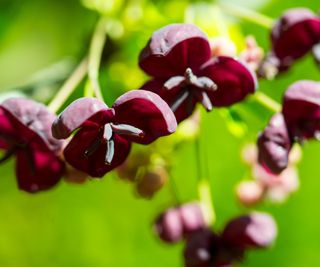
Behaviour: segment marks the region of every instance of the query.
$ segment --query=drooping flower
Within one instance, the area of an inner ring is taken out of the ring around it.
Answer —
[[[108,108],[102,101],[94,98],[81,98],[75,101],[63,111],[53,124],[52,128],[53,136],[59,139],[65,139],[75,132],[71,140],[64,150],[64,155],[67,162],[74,167],[88,174],[93,177],[101,177],[105,174],[121,164],[129,154],[131,142],[143,144],[148,144],[162,136],[168,135],[175,131],[177,124],[174,115],[167,104],[157,95],[151,92],[140,90],[133,90],[117,98],[112,108]]]
[[[267,73],[273,70],[273,77],[277,72],[286,70],[298,59],[302,57],[313,49],[314,46],[320,42],[320,18],[310,10],[306,8],[293,8],[285,11],[282,15],[276,22],[273,27],[271,33],[271,40],[272,46],[270,54],[267,57],[265,61],[266,65],[262,67],[262,73]]]
[[[276,224],[274,220],[269,214],[260,212],[253,212],[248,215],[241,216],[234,219],[229,222],[225,227],[222,234],[223,239],[227,242],[234,245],[241,247],[245,249],[250,248],[264,248],[270,246],[273,242],[277,234],[277,229]]]
[[[179,122],[191,115],[197,103],[201,103],[208,112],[215,106],[218,107],[231,105],[242,100],[249,94],[254,92],[257,86],[255,77],[246,66],[239,61],[231,57],[221,56],[211,58],[211,51],[209,42],[204,33],[195,26],[190,24],[172,24],[158,30],[154,33],[146,46],[142,51],[139,58],[139,65],[148,75],[152,76],[152,80],[143,85],[143,89],[152,91],[160,95],[170,106]]]
[[[258,139],[258,160],[261,165],[266,169],[272,173],[278,174],[286,168],[288,164],[288,159],[290,150],[292,146],[292,142],[282,113],[276,113],[271,119],[267,127],[263,131],[260,135]]]
[[[55,118],[55,115],[48,111],[44,105],[28,99],[20,98],[12,98],[3,102],[0,106],[0,148],[5,150],[6,152],[1,161],[2,162],[9,158],[12,154],[16,156],[16,175],[19,188],[28,192],[33,193],[53,187],[61,178],[64,172],[64,164],[59,155],[61,152],[63,144],[62,142],[53,138],[51,132],[51,125]]]
[[[277,228],[274,219],[266,213],[257,212],[253,212],[249,214],[234,218],[226,225],[221,233],[217,233],[209,229],[201,229],[192,233],[187,237],[186,244],[184,251],[184,259],[186,267],[231,267],[235,263],[243,260],[246,251],[250,249],[266,248],[272,244],[276,237],[277,233]]]
[[[286,91],[283,100],[283,108],[282,112],[290,134],[294,140],[302,141],[306,139],[314,138],[319,139],[320,135],[320,82],[305,80],[294,82]]]

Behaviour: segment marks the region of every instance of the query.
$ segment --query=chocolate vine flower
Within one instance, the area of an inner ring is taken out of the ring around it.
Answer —
[[[292,146],[292,142],[282,113],[277,113],[270,120],[268,125],[260,135],[258,139],[258,160],[261,165],[267,170],[274,174],[278,174],[284,170],[288,165],[288,159],[290,150]]]
[[[192,233],[187,237],[186,244],[184,251],[184,259],[186,267],[231,267],[235,263],[243,260],[246,251],[250,249],[265,248],[271,245],[277,234],[277,228],[275,222],[271,216],[265,213],[258,212],[254,212],[249,214],[234,218],[228,223],[220,234],[207,229],[201,229]]]
[[[67,162],[74,167],[89,174],[94,177],[101,177],[122,163],[128,155],[130,150],[131,142],[143,144],[148,144],[162,136],[168,135],[175,131],[177,124],[174,115],[167,104],[157,95],[151,92],[140,90],[133,90],[117,98],[112,108],[108,108],[104,103],[95,98],[81,98],[75,101],[63,111],[53,124],[52,128],[53,136],[59,139],[65,139],[75,132],[70,142],[66,147],[64,151],[64,155]]]
[[[0,162],[3,162],[13,155],[16,155],[16,172],[19,189],[32,193],[48,189],[57,184],[64,172],[64,163],[60,160],[59,155],[62,149],[62,142],[53,138],[51,134],[51,125],[55,118],[55,115],[49,112],[45,106],[32,100],[20,98],[13,98],[5,101],[0,105],[0,148],[6,151]]]
[[[175,114],[178,122],[179,122],[191,115],[195,107],[196,103],[201,103],[208,112],[215,106],[219,107],[231,105],[242,100],[249,94],[254,92],[257,86],[255,77],[246,66],[239,61],[230,57],[222,56],[211,58],[211,51],[209,42],[204,33],[195,26],[190,24],[172,24],[162,28],[154,33],[146,46],[142,51],[139,58],[139,65],[146,73],[154,78],[142,86],[143,89],[152,91],[158,94],[168,103]]]
[[[270,63],[264,67],[264,72],[268,72],[267,68],[272,69],[272,66],[280,71],[288,69],[294,62],[296,60],[302,57],[307,53],[312,50],[313,47],[320,42],[320,18],[317,16],[310,10],[306,8],[292,8],[283,13],[281,17],[275,23],[271,32],[272,51],[265,61]],[[270,61],[269,57],[274,58],[272,62]]]
[[[306,139],[314,138],[319,139],[320,137],[320,83],[318,82],[306,80],[302,80],[294,83],[289,87],[285,93],[283,100],[283,108],[282,112],[291,136],[294,140],[302,141]]]
[[[277,234],[277,228],[276,224],[274,220],[269,214],[260,212],[252,212],[250,214],[238,217],[232,220],[226,225],[222,234],[223,239],[230,244],[241,247],[245,249],[252,248],[264,248],[270,246],[273,242]]]

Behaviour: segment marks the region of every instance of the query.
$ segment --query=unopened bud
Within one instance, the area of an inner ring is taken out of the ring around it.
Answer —
[[[264,190],[263,186],[259,183],[255,181],[243,181],[238,184],[238,185],[236,189],[236,193],[237,197],[241,203],[247,206],[253,205],[257,203],[261,200],[263,196]]]

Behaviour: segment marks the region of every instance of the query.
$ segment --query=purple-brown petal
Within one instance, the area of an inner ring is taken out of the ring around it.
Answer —
[[[206,90],[209,97],[213,106],[220,107],[229,106],[242,100],[249,94],[254,93],[257,87],[257,83],[255,74],[250,71],[246,66],[239,61],[234,58],[223,56],[213,58],[207,62],[201,67],[200,71],[200,75],[207,77],[213,81],[217,86],[217,90]]]
[[[49,147],[52,150],[58,153],[60,152],[62,146],[62,142],[57,140],[52,136],[51,131],[51,126],[56,117],[56,116],[47,109],[45,105],[29,99],[19,98],[10,98],[2,103],[1,106],[2,111],[0,111],[1,114],[0,119],[1,120],[0,135],[5,133],[11,137],[21,140],[31,140],[33,133],[41,137]],[[29,136],[23,129],[30,129]],[[11,126],[11,130],[9,129]]]
[[[275,239],[277,235],[277,227],[275,222],[273,218],[269,214],[260,212],[253,212],[253,213],[235,218],[228,223],[224,229],[222,236],[223,239],[230,244],[245,248],[262,248],[267,247],[271,245]]]
[[[278,113],[272,117],[268,125],[260,135],[258,139],[258,160],[261,165],[268,171],[274,174],[278,174],[284,170],[288,165],[288,159],[290,150],[292,146],[292,142],[285,122],[282,113]]]
[[[181,222],[183,226],[183,232],[185,236],[199,230],[206,228],[206,224],[204,216],[200,206],[199,203],[189,203],[181,206],[177,208],[181,218]]]
[[[294,8],[288,10],[278,19],[273,28],[271,34],[272,48],[275,54],[280,60],[282,65],[286,66],[290,66],[293,61],[303,56],[311,50],[312,46],[320,41],[320,18],[315,15],[311,10],[304,8]]]
[[[193,112],[197,103],[195,99],[190,93],[187,98],[183,100],[182,98],[184,94],[188,89],[180,86],[174,87],[168,90],[163,87],[164,81],[160,79],[155,79],[145,83],[142,87],[143,90],[151,91],[157,94],[169,105],[171,109],[175,107],[174,114],[178,123],[189,117]]]
[[[153,34],[145,48],[141,52],[139,58],[139,66],[148,74],[157,78],[167,78],[172,76],[183,75],[186,69],[189,68],[196,72],[202,64],[210,58],[211,54],[210,46],[206,36],[201,30],[194,25],[190,24],[172,24],[162,28],[155,32]]]
[[[102,131],[98,132],[96,128],[83,128],[78,131],[64,150],[64,156],[67,162],[75,168],[79,170],[87,173],[93,177],[101,177],[121,164],[127,157],[130,151],[131,144],[126,140],[120,136],[116,134],[114,134],[112,139],[114,143],[114,154],[110,165],[105,162],[106,158],[106,155],[108,151],[107,147],[107,143],[102,142]],[[96,148],[92,149],[91,153],[87,153],[88,149],[97,142],[99,142]]]
[[[215,256],[213,250],[212,252],[215,242],[218,238],[211,230],[207,229],[203,229],[193,233],[187,238],[186,243],[183,254],[184,258],[185,266],[188,267],[208,267],[215,266],[213,262]]]
[[[155,225],[155,230],[156,232],[162,240],[168,243],[173,243],[178,241],[182,239],[183,237],[183,226],[179,212],[176,208],[171,208],[166,211],[159,216],[156,220]]]
[[[18,184],[19,188],[30,193],[35,193],[42,190],[46,190],[51,188],[57,184],[60,180],[63,175],[65,170],[65,166],[58,156],[45,145],[43,141],[39,139],[40,140],[35,140],[28,145],[26,149],[21,149],[17,151],[16,156],[17,156],[16,163],[16,172]]]
[[[4,101],[0,107],[0,130],[1,148],[8,150],[6,155],[16,154],[17,158],[16,163],[16,172],[19,188],[25,191],[32,193],[48,189],[55,185],[61,178],[64,173],[64,163],[58,158],[64,143],[53,138],[51,134],[51,124],[55,118],[55,115],[48,111],[45,106],[32,100],[20,98],[14,98]]]
[[[282,112],[291,136],[295,139],[302,140],[312,138],[319,139],[320,127],[320,82],[305,80],[294,82],[285,93],[283,100],[283,108]]]
[[[108,108],[103,102],[96,98],[85,98],[80,98],[71,103],[59,116],[54,122],[52,126],[52,133],[55,138],[60,139],[65,139],[69,137],[72,132],[80,127],[85,123],[89,124],[90,120],[93,123],[103,124],[111,120],[113,116],[113,110]]]
[[[113,106],[115,113],[115,119],[114,117],[115,124],[125,124],[133,126],[143,131],[145,136],[139,137],[132,135],[122,135],[125,139],[135,142],[145,144],[151,143],[159,137],[171,134],[176,130],[177,123],[174,115],[167,103],[158,95],[149,91],[143,90],[132,90],[119,97],[115,102]]]

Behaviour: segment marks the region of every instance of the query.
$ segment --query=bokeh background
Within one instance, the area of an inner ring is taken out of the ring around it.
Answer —
[[[153,31],[169,23],[186,21],[195,23],[211,37],[224,36],[230,37],[240,49],[244,46],[244,36],[253,34],[264,49],[269,47],[269,30],[254,23],[227,15],[214,1],[108,0],[0,0],[0,98],[10,95],[25,95],[47,103],[87,50],[95,23],[102,13],[108,20],[108,38],[104,53],[100,79],[106,101],[111,105],[117,96],[128,90],[137,88],[148,78],[137,68],[137,59],[140,51]],[[137,197],[131,185],[117,178],[116,173],[111,173],[101,180],[93,180],[79,186],[62,182],[53,190],[32,195],[17,190],[14,172],[14,159],[0,167],[0,266],[7,267],[71,267],[103,267],[107,266],[128,267],[138,266],[169,267],[182,266],[182,244],[171,246],[164,245],[152,234],[152,222],[159,212],[173,204],[173,196],[167,185],[151,200],[145,200]],[[280,235],[272,249],[250,252],[242,266],[271,266],[292,267],[320,265],[320,178],[320,143],[310,142],[303,146],[303,158],[299,165],[301,186],[298,192],[282,205],[262,204],[256,209],[272,212],[278,223]],[[215,110],[209,114],[205,114],[201,130],[201,147],[207,147],[209,155],[208,170],[217,216],[216,229],[221,229],[225,222],[234,216],[248,211],[236,202],[234,187],[249,171],[240,158],[240,150],[245,143],[254,142],[257,134],[267,122],[271,113],[250,99],[229,109]],[[180,197],[185,202],[196,198],[196,159],[192,142],[185,142],[171,157],[172,171],[171,175],[177,183]],[[320,74],[311,57],[307,56],[293,67],[290,72],[273,81],[262,81],[259,89],[278,101],[289,84],[298,79],[308,79],[319,80]],[[302,5],[317,11],[320,7],[316,0],[249,0],[245,1],[235,0],[233,4],[251,9],[275,18],[288,8]],[[82,95],[85,84],[82,84],[67,102]]]

